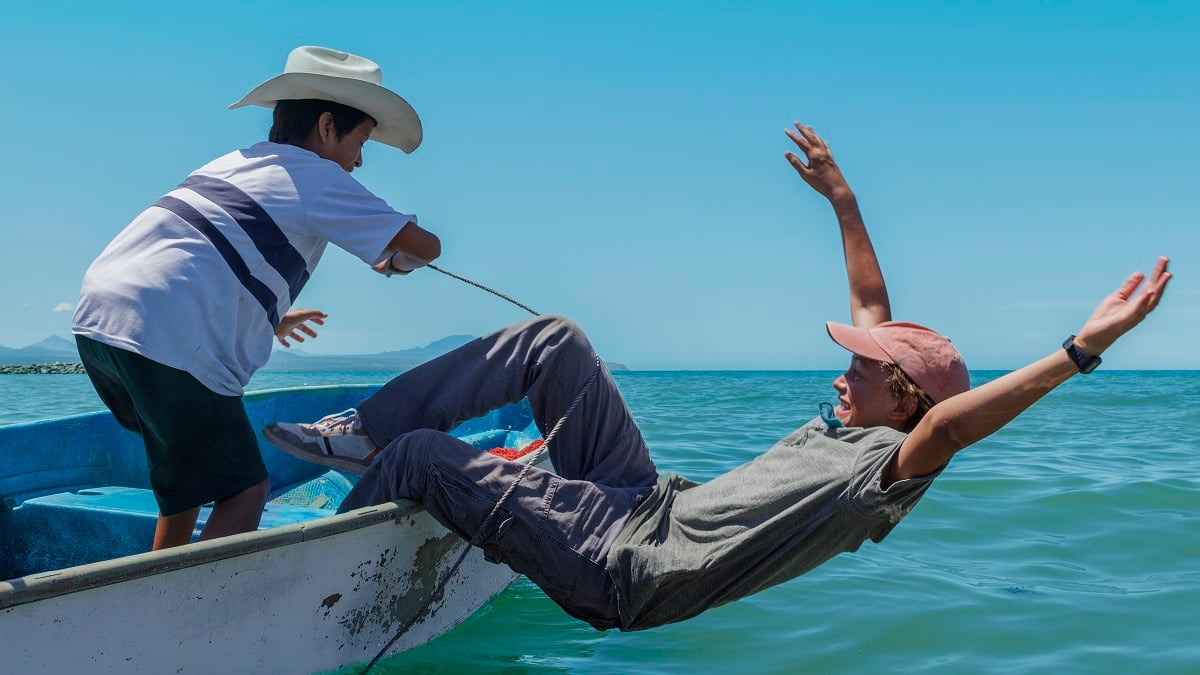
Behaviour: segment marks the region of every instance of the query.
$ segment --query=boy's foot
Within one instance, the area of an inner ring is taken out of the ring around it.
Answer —
[[[290,455],[309,462],[329,466],[359,475],[363,474],[372,459],[378,454],[379,450],[361,428],[355,408],[327,416],[313,424],[275,423],[264,428],[263,433],[272,444]]]

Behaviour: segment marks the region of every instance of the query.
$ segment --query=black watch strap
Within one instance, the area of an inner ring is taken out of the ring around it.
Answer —
[[[1074,341],[1076,336],[1071,334],[1064,342],[1062,346],[1081,373],[1087,374],[1092,372],[1101,364],[1102,360],[1100,356],[1090,356],[1078,348]]]

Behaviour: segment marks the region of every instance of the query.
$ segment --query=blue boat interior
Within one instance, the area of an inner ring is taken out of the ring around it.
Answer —
[[[149,550],[159,510],[149,487],[145,453],[140,437],[120,427],[109,413],[103,412],[0,428],[0,535],[0,579],[10,579],[135,554]],[[292,458],[260,438],[260,448],[271,479],[272,493],[258,529],[262,530],[331,516],[352,487],[357,477]],[[246,410],[255,429],[275,421],[309,421],[352,407],[375,390],[373,386],[357,385],[277,390],[246,395]],[[484,451],[498,447],[521,447],[541,437],[525,401],[464,423],[450,433]],[[192,540],[198,536],[212,508],[203,506]]]

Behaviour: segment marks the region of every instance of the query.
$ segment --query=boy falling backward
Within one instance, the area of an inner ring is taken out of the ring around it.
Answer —
[[[567,612],[599,629],[637,630],[682,620],[807,572],[840,552],[855,551],[867,538],[879,543],[917,502],[955,453],[996,431],[1069,377],[1093,369],[1102,352],[1155,308],[1170,277],[1165,257],[1158,261],[1147,284],[1138,272],[1105,298],[1075,336],[1040,360],[970,391],[965,363],[947,338],[918,324],[893,322],[884,279],[853,195],[825,144],[811,129],[799,125],[787,133],[807,161],[790,152],[786,156],[802,179],[831,202],[841,228],[849,283],[852,326],[827,323],[830,337],[853,354],[849,369],[833,382],[839,406],[800,428],[751,461],[702,485],[677,477],[660,479],[645,444],[616,387],[582,332],[565,318],[541,317],[511,326],[396,377],[351,414],[331,415],[315,424],[272,424],[265,431],[274,444],[296,456],[363,474],[341,510],[406,498],[418,501],[445,526],[481,546],[488,560],[505,563],[537,584]],[[549,445],[556,473],[530,469],[493,519],[488,515],[524,466],[476,450],[445,433],[460,422],[527,395],[540,430],[548,433],[589,380],[590,387]]]

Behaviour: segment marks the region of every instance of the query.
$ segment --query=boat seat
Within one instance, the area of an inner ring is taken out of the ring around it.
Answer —
[[[6,535],[14,540],[8,550],[18,558],[6,560],[7,576],[18,576],[105,560],[147,551],[153,539],[159,508],[149,489],[122,487],[97,487],[48,495],[26,500],[6,515],[10,530]],[[265,529],[307,521],[332,515],[333,511],[327,508],[270,502],[265,509],[258,529]],[[211,513],[211,507],[201,507],[193,542]]]

